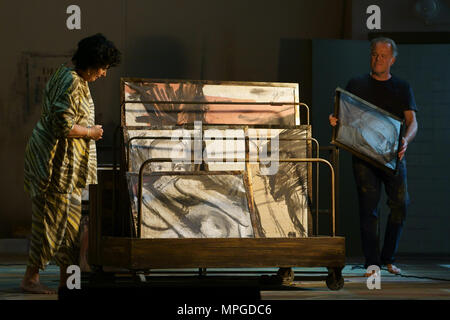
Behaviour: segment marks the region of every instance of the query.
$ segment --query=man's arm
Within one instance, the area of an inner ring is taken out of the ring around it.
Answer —
[[[398,154],[400,161],[403,158],[408,146],[408,144],[412,142],[416,135],[418,130],[418,126],[416,118],[415,111],[411,110],[406,110],[408,111],[404,111],[405,122],[406,126],[405,136],[402,139],[402,144],[400,150]]]

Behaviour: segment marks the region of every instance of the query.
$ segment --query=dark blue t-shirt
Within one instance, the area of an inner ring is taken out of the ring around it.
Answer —
[[[369,74],[365,74],[365,75],[351,79],[346,86],[346,90],[355,95],[381,108],[404,120],[404,116],[403,112],[407,110],[413,110],[418,112],[413,92],[409,84],[393,75],[389,80],[383,81],[376,80]]]

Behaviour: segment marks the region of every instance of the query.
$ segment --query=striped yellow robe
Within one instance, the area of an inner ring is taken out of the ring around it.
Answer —
[[[45,88],[42,112],[40,119],[35,127],[29,140],[25,151],[24,188],[30,195],[32,199],[32,234],[28,266],[38,267],[42,269],[53,259],[59,265],[77,264],[78,260],[79,240],[79,227],[81,215],[81,189],[90,184],[97,184],[96,172],[97,162],[95,141],[84,138],[66,138],[75,124],[87,127],[95,125],[95,111],[88,84],[74,70],[62,65],[51,77]]]

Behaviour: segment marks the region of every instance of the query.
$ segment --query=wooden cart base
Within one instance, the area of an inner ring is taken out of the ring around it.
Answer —
[[[112,184],[102,182],[106,175],[111,176],[112,172],[104,172],[99,175],[102,187],[100,193],[97,185],[90,185],[89,242],[89,264],[96,270],[101,270],[103,266],[108,267],[127,269],[134,273],[156,269],[198,268],[202,270],[209,268],[253,268],[276,267],[324,267],[328,268],[327,286],[333,290],[342,289],[344,282],[341,271],[345,265],[345,237],[320,236],[301,238],[228,238],[148,239],[102,235],[104,231],[102,226],[103,214],[108,210],[104,205],[111,202],[105,198],[112,194]]]
[[[133,272],[146,271],[151,269],[182,268],[249,268],[272,267],[328,267],[327,286],[334,291],[342,288],[344,283],[341,272],[345,264],[345,237],[275,238],[269,238],[185,239],[144,239],[113,237],[102,237],[100,255],[101,266],[107,266],[127,269]]]
[[[345,263],[345,238],[341,237],[276,238],[216,238],[194,239],[145,239],[110,237],[103,237],[101,245],[101,260],[103,265],[115,266],[133,270],[138,270],[172,268],[223,268],[232,267],[236,268],[259,267],[343,267]]]

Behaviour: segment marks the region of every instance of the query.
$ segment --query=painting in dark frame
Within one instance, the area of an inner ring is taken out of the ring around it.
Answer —
[[[354,155],[389,173],[396,174],[399,160],[398,153],[402,138],[404,125],[402,119],[380,108],[341,88],[337,88],[335,96],[335,105],[334,116],[339,119],[333,130],[332,140],[331,143],[350,152]]]

